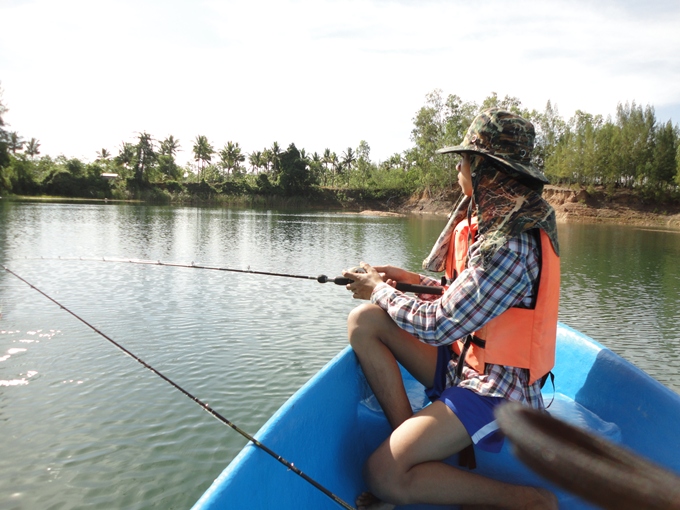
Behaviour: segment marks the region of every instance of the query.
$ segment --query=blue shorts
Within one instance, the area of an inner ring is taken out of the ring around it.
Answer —
[[[454,386],[445,389],[446,372],[450,358],[450,346],[439,346],[437,364],[433,388],[428,388],[426,392],[431,401],[441,401],[454,412],[463,425],[470,436],[474,445],[482,450],[494,453],[500,452],[504,441],[504,437],[497,424],[493,413],[496,406],[507,401],[503,398],[483,396],[469,389]]]

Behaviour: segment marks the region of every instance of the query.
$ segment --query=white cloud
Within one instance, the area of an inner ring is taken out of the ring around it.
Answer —
[[[4,119],[23,136],[39,138],[43,153],[92,159],[102,146],[114,152],[123,140],[132,140],[137,132],[147,131],[159,139],[171,134],[180,139],[187,159],[191,154],[191,140],[204,133],[216,147],[235,140],[248,152],[279,142],[283,146],[293,142],[311,152],[330,148],[338,153],[366,139],[376,160],[408,148],[412,119],[429,92],[437,88],[466,100],[480,102],[492,92],[519,97],[525,106],[541,110],[550,99],[567,119],[577,109],[606,115],[614,112],[618,102],[634,101],[668,112],[680,103],[680,56],[680,9],[674,2],[648,1],[640,12],[634,2],[522,2],[402,1],[303,0],[202,2],[146,0],[59,1],[39,0],[0,4],[0,79],[5,90],[4,103],[11,109]]]

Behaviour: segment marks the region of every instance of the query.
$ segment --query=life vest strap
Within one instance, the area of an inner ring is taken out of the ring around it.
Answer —
[[[465,362],[466,357],[470,346],[474,344],[476,346],[483,349],[486,345],[486,340],[483,339],[473,334],[468,334],[465,339],[458,360],[455,373],[456,379],[459,382],[462,378],[462,373]]]
[[[550,407],[550,406],[553,402],[555,397],[555,382],[554,384],[555,377],[554,373],[550,370],[548,373],[543,376],[540,380],[541,380],[541,386],[540,384],[541,389],[543,388],[548,379],[548,377],[551,381],[553,389],[553,394],[550,403],[546,406],[545,407],[546,409]]]
[[[487,347],[486,346],[486,340],[483,339],[473,334],[472,336],[471,334],[471,342],[478,347],[483,348]]]
[[[473,335],[468,334],[465,339],[463,343],[463,347],[459,355],[456,367],[455,374],[455,382],[462,380],[462,373],[465,362],[465,359],[470,346],[472,343],[472,339]]]

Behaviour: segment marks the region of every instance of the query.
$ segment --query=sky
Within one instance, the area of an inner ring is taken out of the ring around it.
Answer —
[[[291,143],[311,153],[328,149],[339,154],[365,140],[371,148],[370,158],[377,163],[410,148],[414,117],[432,91],[458,95],[463,101],[480,103],[492,93],[517,97],[525,108],[543,111],[549,100],[566,121],[578,110],[606,116],[615,114],[619,102],[654,106],[658,122],[680,124],[680,2],[676,0],[488,0],[481,2],[450,0],[253,0],[210,1],[144,0],[0,0],[0,99],[9,110],[3,117],[9,131],[16,131],[25,139],[38,138],[42,155],[75,157],[92,162],[103,147],[116,156],[123,142],[134,142],[141,131],[149,133],[159,142],[171,134],[180,141],[179,163],[193,161],[192,146],[197,135],[205,135],[217,151],[229,141],[238,142],[247,154],[278,143],[284,149]]]

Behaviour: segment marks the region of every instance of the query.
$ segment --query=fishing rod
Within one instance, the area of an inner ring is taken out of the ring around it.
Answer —
[[[356,510],[356,509],[299,469],[293,463],[288,461],[273,451],[236,425],[210,406],[173,381],[139,357],[59,302],[7,267],[2,265],[5,271],[14,276],[70,314],[82,323],[111,343],[124,353],[155,374],[196,403],[208,413],[237,432],[249,441],[299,476],[344,508],[348,510]]]
[[[341,277],[330,278],[326,275],[310,276],[250,270],[250,266],[246,269],[238,269],[197,264],[192,261],[191,264],[171,262],[165,262],[158,260],[126,259],[118,258],[112,258],[60,257],[52,258],[40,257],[41,260],[91,261],[151,265],[210,270],[260,275],[293,278],[299,279],[314,280],[320,283],[333,283],[337,285],[346,285],[352,282],[351,278]],[[439,295],[443,294],[443,287],[412,284],[401,282],[396,282],[396,289],[405,292],[410,292],[422,294]]]

